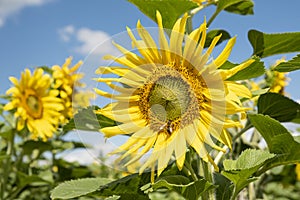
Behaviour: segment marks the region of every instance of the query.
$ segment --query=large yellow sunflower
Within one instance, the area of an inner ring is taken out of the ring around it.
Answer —
[[[222,150],[213,140],[217,140],[231,148],[231,138],[225,129],[232,127],[241,127],[240,121],[234,121],[229,118],[232,114],[241,113],[244,118],[246,109],[242,106],[239,97],[251,97],[250,91],[244,86],[226,79],[255,61],[251,60],[229,70],[218,69],[227,60],[235,42],[235,38],[230,39],[223,51],[215,60],[208,62],[210,55],[220,36],[214,38],[209,48],[203,54],[203,49],[206,37],[206,22],[188,35],[184,35],[187,18],[187,14],[177,20],[170,34],[170,40],[166,36],[162,24],[161,14],[157,12],[158,31],[159,37],[159,47],[148,31],[138,21],[136,30],[141,39],[136,39],[131,29],[127,28],[128,34],[139,53],[134,53],[117,44],[114,45],[125,55],[121,57],[106,56],[105,59],[110,59],[122,65],[110,67],[104,66],[96,70],[96,74],[114,74],[114,77],[97,78],[97,82],[104,82],[119,94],[111,94],[100,89],[94,89],[98,95],[116,100],[97,112],[121,123],[117,126],[102,128],[101,130],[107,138],[118,135],[127,134],[131,138],[112,153],[123,153],[121,159],[128,159],[127,166],[139,160],[143,160],[145,154],[149,152],[149,156],[140,168],[140,174],[147,168],[151,168],[153,178],[154,172],[157,168],[157,177],[166,168],[174,153],[177,166],[181,170],[184,165],[187,145],[192,146],[202,159],[213,164],[217,168],[207,150],[206,144],[218,150]]]
[[[78,68],[82,65],[82,61],[80,61],[70,68],[68,67],[70,66],[72,61],[72,57],[68,57],[65,62],[61,67],[58,65],[54,65],[52,68],[53,71],[54,85],[53,87],[58,90],[59,90],[59,97],[63,100],[64,108],[61,115],[60,119],[62,123],[66,123],[73,115],[74,112],[72,103],[73,103],[72,99],[73,95],[76,95],[77,91],[76,92],[75,87],[83,87],[83,84],[78,81],[83,77],[83,74],[79,73],[77,73]]]
[[[22,72],[20,80],[14,77],[10,77],[10,81],[12,82],[14,86],[7,90],[7,94],[12,96],[12,100],[4,106],[4,110],[11,110],[15,109],[15,116],[18,121],[17,126],[17,130],[22,130],[26,125],[31,134],[32,139],[42,138],[44,140],[51,137],[56,130],[59,122],[60,111],[64,108],[60,99],[56,97],[58,95],[58,91],[50,88],[51,84],[51,77],[43,72],[43,69],[37,68],[32,75],[30,70],[26,68],[25,72]]]

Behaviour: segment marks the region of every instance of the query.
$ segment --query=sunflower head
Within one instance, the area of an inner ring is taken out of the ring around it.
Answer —
[[[82,65],[82,61],[80,61],[70,68],[71,63],[72,61],[72,57],[69,57],[61,67],[59,65],[55,65],[52,67],[53,73],[54,84],[53,87],[59,91],[59,96],[63,101],[64,106],[64,110],[62,111],[61,120],[62,123],[66,123],[73,115],[74,111],[72,107],[73,105],[72,98],[77,92],[74,87],[84,87],[84,85],[78,81],[83,77],[83,74],[77,73],[78,68]]]
[[[177,166],[181,170],[184,166],[186,150],[189,146],[195,149],[202,159],[213,164],[217,168],[207,150],[207,146],[223,151],[216,143],[217,140],[231,148],[231,136],[226,132],[226,128],[241,127],[240,121],[234,121],[230,119],[230,115],[241,113],[242,119],[247,109],[242,106],[239,96],[249,98],[251,94],[247,87],[227,80],[228,78],[251,64],[255,60],[250,60],[230,70],[223,70],[218,68],[227,60],[236,38],[230,39],[225,48],[217,58],[209,62],[210,55],[220,36],[214,38],[209,48],[205,52],[204,47],[206,36],[206,22],[189,34],[185,35],[185,27],[188,16],[186,15],[176,21],[168,39],[163,28],[161,15],[157,11],[158,33],[158,43],[154,39],[138,20],[136,31],[140,38],[138,40],[132,30],[128,28],[127,31],[133,45],[139,53],[134,53],[118,44],[114,44],[124,55],[120,57],[106,56],[105,58],[117,62],[118,66],[102,66],[95,73],[102,75],[111,73],[111,77],[100,77],[96,81],[103,82],[115,91],[110,93],[98,88],[95,89],[96,93],[114,101],[96,112],[119,122],[117,126],[102,128],[101,132],[108,138],[113,136],[125,134],[129,136],[129,140],[113,152],[122,154],[121,159],[130,158],[125,165],[126,166],[145,158],[144,155],[149,152],[149,156],[141,166],[139,170],[141,174],[147,167],[152,169],[152,179],[154,175],[154,169],[157,169],[157,175],[160,175],[174,155]]]
[[[267,77],[266,78],[268,83],[270,87],[270,92],[278,93],[284,95],[285,95],[285,88],[288,84],[289,80],[287,77],[287,73],[274,71],[272,69],[281,63],[287,61],[284,59],[279,59],[281,60],[277,60],[274,66],[272,66],[270,71],[267,73]]]
[[[31,136],[33,139],[40,138],[44,140],[51,137],[56,130],[59,122],[58,118],[63,107],[62,103],[60,99],[56,97],[58,95],[58,91],[51,88],[51,79],[49,75],[45,74],[41,68],[36,68],[32,75],[29,69],[26,69],[25,72],[22,72],[20,80],[14,77],[10,77],[10,81],[12,82],[13,86],[7,90],[7,94],[12,96],[12,100],[4,106],[4,110],[13,110],[16,117],[18,121],[17,126],[17,130],[21,130],[26,126],[32,134]]]

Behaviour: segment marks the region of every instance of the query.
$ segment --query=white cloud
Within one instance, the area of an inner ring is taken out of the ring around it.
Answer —
[[[108,158],[108,153],[112,151],[116,148],[116,145],[110,142],[105,140],[105,139],[102,133],[96,132],[82,131],[79,130],[71,132],[63,139],[67,140],[81,142],[88,145],[89,147],[90,148],[85,148],[67,151],[66,151],[58,156],[70,162],[74,162],[75,161],[80,163],[81,164],[90,164],[94,162],[101,162],[98,157],[102,154],[105,158]],[[106,164],[108,165],[114,161],[111,156],[109,159]]]
[[[93,30],[86,28],[82,28],[78,30],[77,35],[77,40],[83,44],[75,49],[77,52],[82,54],[86,54],[91,53],[89,52],[94,49],[93,54],[95,54],[101,55],[112,52],[114,48],[111,43],[111,40],[110,35],[102,31],[98,30]]]
[[[105,32],[100,30],[94,30],[87,28],[81,28],[77,29],[72,25],[68,25],[58,30],[58,33],[60,37],[64,42],[68,42],[72,39],[73,39],[77,40],[74,42],[79,43],[79,45],[74,47],[73,50],[74,51],[82,55],[87,55],[89,54],[96,55],[113,54],[116,50],[114,46],[112,45],[111,36]]]
[[[2,27],[7,19],[8,18],[15,14],[19,13],[23,8],[31,6],[39,6],[44,4],[50,1],[51,0],[0,0],[0,27]]]
[[[69,25],[67,26],[66,26],[58,30],[58,34],[59,34],[61,39],[66,42],[70,41],[72,35],[74,34],[75,30],[74,26],[73,25]]]

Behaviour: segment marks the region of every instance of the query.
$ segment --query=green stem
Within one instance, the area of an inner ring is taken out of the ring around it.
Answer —
[[[8,179],[10,173],[11,167],[11,158],[13,154],[14,147],[14,143],[15,129],[12,129],[11,136],[10,136],[8,141],[6,155],[8,156],[5,161],[3,165],[3,174],[1,186],[0,196],[1,200],[7,199],[5,197],[4,199],[4,194],[7,189]]]
[[[207,26],[208,27],[209,27],[213,21],[218,15],[220,12],[221,11],[216,10],[209,20],[208,19]]]
[[[195,172],[189,162],[185,162],[184,165],[184,167],[188,170],[192,177],[195,182],[196,180],[197,182],[198,178]]]
[[[202,172],[203,176],[205,179],[206,180],[212,183],[213,183],[213,180],[212,173],[209,166],[207,165],[209,164],[201,159]],[[210,190],[208,191],[204,193],[203,192],[202,199],[205,200],[215,200],[214,190]]]
[[[234,136],[233,136],[232,140],[233,142],[237,139],[244,133],[251,128],[252,128],[252,124],[248,121],[247,121],[246,125],[239,133]]]
[[[191,16],[187,19],[186,28],[186,32],[189,34],[193,31],[192,20],[193,15],[189,15]]]

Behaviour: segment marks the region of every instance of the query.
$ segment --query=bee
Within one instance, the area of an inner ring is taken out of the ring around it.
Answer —
[[[172,121],[170,120],[167,121],[167,122],[162,125],[159,129],[160,131],[165,129],[167,134],[168,134],[169,137],[172,133],[173,131],[172,125]]]

